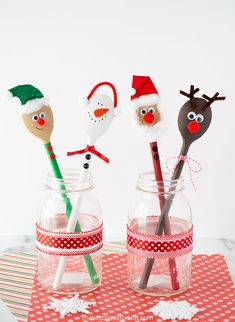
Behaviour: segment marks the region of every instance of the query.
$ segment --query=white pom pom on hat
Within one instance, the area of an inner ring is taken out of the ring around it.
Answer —
[[[135,88],[131,88],[131,94],[130,92],[131,96],[134,96],[136,93],[136,89]]]
[[[78,101],[79,106],[82,106],[83,107],[88,105],[89,101],[87,98],[82,98],[78,100]]]
[[[10,91],[7,91],[3,92],[1,96],[1,100],[5,102],[10,101],[12,98],[13,100],[13,95]]]

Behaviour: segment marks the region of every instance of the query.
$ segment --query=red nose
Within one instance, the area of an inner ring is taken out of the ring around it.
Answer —
[[[37,122],[38,122],[39,125],[43,126],[45,124],[45,120],[41,118],[39,118]]]
[[[149,124],[151,124],[154,120],[154,115],[152,113],[148,112],[143,116],[145,117],[143,117],[145,122]]]
[[[196,122],[196,121],[192,121],[188,123],[187,127],[190,133],[196,133],[200,130],[200,126],[199,123]]]

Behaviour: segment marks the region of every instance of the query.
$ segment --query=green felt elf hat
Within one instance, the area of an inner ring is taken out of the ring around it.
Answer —
[[[37,88],[29,84],[24,84],[26,85],[19,85],[10,89],[3,95],[3,99],[6,100],[10,100],[14,98],[18,98],[20,100],[21,104],[21,110],[22,114],[26,114],[25,113],[29,114],[38,110],[43,106],[48,106],[50,101],[46,98],[44,96]]]

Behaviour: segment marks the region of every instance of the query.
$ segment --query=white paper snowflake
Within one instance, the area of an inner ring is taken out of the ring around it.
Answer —
[[[96,302],[90,302],[79,299],[78,295],[73,296],[75,297],[70,298],[66,298],[58,299],[51,297],[49,297],[50,300],[49,305],[43,307],[44,310],[55,310],[56,312],[60,312],[60,318],[64,318],[64,316],[70,313],[77,313],[79,312],[87,314],[91,313],[88,310],[90,305],[96,305]]]
[[[151,312],[155,315],[157,315],[163,319],[164,320],[177,320],[175,319],[182,320],[191,320],[194,315],[199,312],[205,310],[203,309],[198,308],[194,305],[192,305],[188,302],[184,300],[185,301],[158,301],[160,302],[149,310]]]

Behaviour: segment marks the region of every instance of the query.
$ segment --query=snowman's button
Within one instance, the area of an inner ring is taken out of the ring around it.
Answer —
[[[91,154],[86,154],[85,158],[88,160],[92,159],[91,158]]]
[[[153,146],[152,149],[153,152],[157,152],[158,151],[158,147],[157,146]]]
[[[87,163],[86,163],[82,166],[86,169],[90,168],[89,167],[89,164]]]
[[[154,158],[155,160],[159,160],[159,154],[154,154]]]
[[[52,146],[50,144],[47,148],[48,151],[52,151]]]

